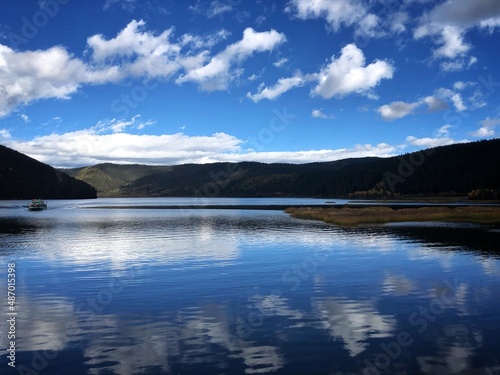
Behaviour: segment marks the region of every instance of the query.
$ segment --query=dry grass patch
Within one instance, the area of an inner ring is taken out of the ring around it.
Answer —
[[[500,207],[432,207],[410,208],[400,208],[394,209],[390,207],[379,207],[347,207],[313,208],[309,207],[303,208],[291,208],[284,210],[295,218],[318,220],[322,220],[328,223],[344,226],[353,226],[361,224],[378,224],[392,222],[431,221],[468,222],[475,223],[500,223]]]

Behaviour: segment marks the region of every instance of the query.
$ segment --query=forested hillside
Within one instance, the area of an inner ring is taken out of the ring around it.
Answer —
[[[443,195],[466,195],[472,191],[481,189],[481,194],[487,195],[500,189],[500,139],[440,147],[389,158],[363,158],[297,165],[280,163],[268,164],[252,162],[200,164],[190,164],[166,167],[104,164],[66,171],[96,187],[101,196],[203,196],[236,197],[351,197],[362,198]]]

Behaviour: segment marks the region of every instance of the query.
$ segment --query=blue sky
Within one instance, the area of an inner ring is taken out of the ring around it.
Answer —
[[[240,0],[189,1],[137,0],[27,0],[2,3],[0,15],[0,143],[57,167],[82,166],[105,162],[155,164],[172,164],[246,160],[299,163],[367,156],[390,156],[434,146],[498,137],[500,126],[500,2],[496,0],[292,0],[288,1]]]

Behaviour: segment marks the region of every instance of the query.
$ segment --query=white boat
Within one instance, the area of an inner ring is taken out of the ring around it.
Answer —
[[[41,199],[34,199],[29,203],[28,208],[31,211],[39,211],[47,209],[47,203]]]

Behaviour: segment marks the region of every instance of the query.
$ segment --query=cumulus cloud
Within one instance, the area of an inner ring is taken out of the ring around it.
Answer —
[[[120,128],[111,129],[107,132],[103,132],[102,122],[91,128],[64,133],[57,133],[36,137],[30,141],[10,140],[6,145],[48,164],[59,167],[90,165],[105,162],[126,163],[163,164],[200,163],[217,155],[240,150],[240,145],[242,141],[233,136],[223,133],[215,133],[209,136],[188,136],[182,133],[157,135],[137,134],[122,133]]]
[[[299,72],[292,77],[288,78],[280,78],[274,86],[268,87],[262,84],[256,94],[246,94],[251,100],[258,101],[264,99],[275,99],[292,88],[302,86],[308,82],[315,82],[316,86],[311,91],[311,95],[318,95],[325,99],[329,99],[333,97],[341,98],[353,93],[365,95],[369,96],[373,96],[372,89],[379,84],[382,79],[389,79],[393,77],[394,68],[389,62],[385,61],[377,60],[367,66],[363,51],[354,44],[349,44],[342,48],[339,58],[333,56],[328,64],[322,68],[316,73],[303,75]]]
[[[391,121],[397,119],[402,118],[412,113],[414,109],[418,107],[420,103],[408,103],[400,101],[396,101],[389,104],[378,107],[378,111],[384,120]]]
[[[433,56],[436,58],[446,57],[449,58],[454,58],[458,56],[466,54],[471,48],[471,45],[464,42],[463,37],[464,31],[458,27],[454,26],[444,26],[441,31],[440,40],[441,46],[433,51]]]
[[[391,31],[397,34],[404,33],[407,29],[406,24],[408,23],[410,19],[409,15],[405,12],[400,11],[402,12],[397,12],[392,15],[391,18],[390,23],[390,27]]]
[[[489,127],[481,127],[475,131],[470,133],[471,136],[479,138],[484,138],[491,137],[495,135],[495,130]]]
[[[468,82],[458,81],[453,84],[453,88],[456,90],[461,91],[470,86],[476,85],[472,82]]]
[[[98,164],[106,162],[172,165],[188,163],[235,162],[244,161],[302,163],[339,160],[347,158],[371,156],[387,157],[396,155],[398,148],[387,143],[373,144],[359,144],[349,148],[272,152],[259,152],[245,147],[247,142],[232,135],[220,132],[204,136],[189,136],[182,133],[153,135],[149,134],[132,134],[122,131],[142,123],[138,115],[128,120],[103,120],[91,127],[84,129],[35,137],[29,140],[14,139],[8,129],[0,129],[0,140],[5,145],[55,167],[73,167]]]
[[[449,108],[448,104],[443,100],[437,97],[433,96],[429,96],[425,98],[424,99],[424,103],[428,106],[428,110],[431,112],[437,112],[435,111],[445,110]]]
[[[476,87],[478,83],[472,82],[467,82],[457,81],[452,85],[453,89],[442,87],[434,91],[432,95],[421,98],[413,102],[396,101],[382,106],[378,108],[377,112],[381,115],[383,119],[390,121],[407,116],[413,113],[415,109],[421,106],[427,106],[427,111],[432,112],[446,110],[451,108],[458,112],[477,109],[486,106],[485,97],[481,90]]]
[[[471,50],[472,46],[465,41],[465,35],[469,29],[476,27],[493,29],[500,26],[500,3],[496,0],[447,0],[436,5],[432,10],[421,17],[419,26],[414,31],[414,39],[420,39],[426,37],[433,37],[439,46],[433,52],[433,57],[436,59],[444,58],[455,59],[465,55]],[[462,60],[457,60],[454,64],[442,65],[445,70],[459,70],[464,68],[468,65]],[[476,61],[472,60],[468,64],[474,63]]]
[[[326,119],[330,119],[334,117],[332,115],[328,115],[323,112],[322,109],[313,109],[311,113],[311,116],[314,118]]]
[[[443,99],[451,100],[456,110],[460,112],[463,111],[467,110],[467,108],[463,101],[462,95],[461,94],[449,89],[445,88],[441,88],[436,91],[437,96]]]
[[[322,69],[317,75],[318,85],[313,89],[313,93],[327,99],[334,97],[342,97],[352,93],[365,94],[371,94],[371,90],[380,83],[381,79],[389,79],[393,77],[394,68],[389,62],[385,61],[377,60],[370,64],[366,65],[365,57],[362,51],[354,44],[349,44],[341,49],[341,54],[338,58],[332,57],[330,63]]]
[[[473,26],[482,22],[495,22],[499,20],[500,16],[500,3],[496,0],[476,0],[472,1],[468,0],[448,0],[436,6],[431,12],[429,16],[432,22],[447,24],[454,24],[459,26],[468,27]]]
[[[317,0],[313,1],[307,0],[292,0],[285,9],[289,13],[298,18],[303,19],[307,19],[324,18],[328,24],[334,31],[338,31],[343,26],[347,27],[354,26],[357,33],[365,36],[375,36],[380,35],[380,19],[376,14],[370,13],[368,7],[359,1],[345,0]]]
[[[17,52],[6,46],[0,45],[0,117],[5,116],[21,104],[26,104],[34,100],[51,98],[68,99],[79,87],[84,82],[91,82],[93,78],[92,74],[79,59],[73,58],[63,47],[54,47],[44,50]]]
[[[471,136],[479,138],[486,138],[495,136],[495,127],[499,125],[500,125],[500,118],[493,118],[487,117],[486,119],[478,123],[482,126],[475,131],[469,134],[471,135]]]
[[[104,36],[99,34],[91,36],[87,40],[88,48],[92,50],[92,58],[97,64],[118,62],[117,63],[130,61],[139,62],[143,59],[154,55],[167,57],[170,56],[174,59],[180,53],[180,45],[170,42],[170,38],[172,34],[172,29],[165,30],[158,36],[144,30],[145,24],[144,20],[133,20],[113,38],[106,40]]]
[[[57,46],[44,50],[17,52],[6,46],[0,45],[0,116],[5,116],[21,104],[27,104],[35,100],[52,98],[63,99],[68,99],[83,85],[116,82],[128,76],[146,77],[167,76],[181,68],[178,56],[180,47],[169,43],[170,29],[157,36],[141,31],[144,22],[134,20],[113,39],[106,40],[100,35],[95,35],[87,39],[88,49],[91,53],[91,62],[86,62],[73,56],[63,47]]]
[[[7,142],[12,136],[9,130],[7,129],[0,129],[0,140],[2,140],[2,142]]]
[[[181,75],[176,81],[177,83],[192,82],[198,83],[203,90],[209,91],[226,89],[228,85],[238,74],[230,70],[234,65],[242,62],[256,52],[272,51],[278,45],[285,42],[286,38],[284,34],[280,33],[273,29],[267,32],[257,32],[251,28],[244,29],[243,38],[239,41],[230,45],[221,52],[211,58],[208,63],[204,62],[198,66],[191,69],[185,74]]]
[[[148,79],[169,79],[177,75],[177,84],[189,81],[199,84],[202,90],[224,90],[240,71],[236,66],[257,52],[268,52],[285,41],[285,36],[277,31],[257,32],[250,28],[245,29],[241,40],[226,47],[222,52],[210,57],[210,48],[227,37],[228,33],[223,30],[209,36],[198,36],[184,33],[177,41],[173,41],[173,29],[166,30],[157,35],[145,30],[145,22],[141,20],[133,20],[113,38],[108,39],[99,34],[87,38],[87,61],[74,56],[62,46],[56,46],[43,50],[18,52],[0,43],[0,117],[5,116],[19,106],[36,100],[53,98],[60,99],[69,99],[81,86],[114,83],[129,77]]]

